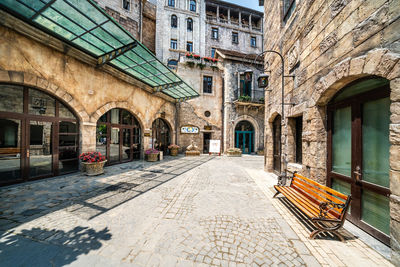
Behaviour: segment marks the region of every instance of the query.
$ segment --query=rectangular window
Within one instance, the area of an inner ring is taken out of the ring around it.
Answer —
[[[210,93],[211,95],[212,91],[212,77],[210,76],[203,76],[203,93]]]
[[[168,6],[173,7],[175,6],[175,0],[168,0]]]
[[[193,52],[193,43],[191,42],[187,42],[186,51],[189,52]]]
[[[130,11],[131,4],[131,0],[123,0],[122,3],[124,9],[128,11]]]
[[[218,28],[212,28],[212,33],[211,38],[214,39],[218,40]]]
[[[283,22],[287,22],[294,10],[296,5],[296,0],[283,0]]]
[[[170,47],[171,49],[175,49],[176,51],[177,47],[177,40],[175,39],[171,39]]]
[[[239,43],[238,34],[237,32],[232,32],[232,43],[237,44]]]
[[[302,135],[303,121],[302,123],[303,117],[301,116],[295,118],[295,139],[296,159],[296,163],[302,163]]]
[[[211,57],[214,58],[215,58],[215,56],[216,48],[211,48]]]
[[[251,98],[252,96],[252,74],[250,73],[245,74],[247,75],[241,74],[240,77],[240,95],[238,96],[247,96]]]
[[[253,37],[252,35],[251,40],[251,47],[256,47],[257,46],[256,43],[256,37]]]

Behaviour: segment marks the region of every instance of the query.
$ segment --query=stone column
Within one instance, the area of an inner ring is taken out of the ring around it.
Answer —
[[[219,15],[219,6],[217,6],[217,16],[216,14],[217,18],[217,22],[221,21],[220,20]]]
[[[241,19],[241,12],[239,12],[239,26],[241,27],[242,24]]]
[[[250,13],[249,18],[249,29],[252,30],[252,23],[251,22],[252,16]]]
[[[230,14],[230,9],[228,9],[228,23],[230,24],[231,23]]]
[[[80,134],[81,152],[85,152],[94,151],[96,150],[96,123],[90,122],[82,122],[80,126]]]
[[[391,259],[395,266],[400,266],[400,78],[397,78],[390,81],[391,96],[390,94],[391,102],[391,123],[389,128],[391,148],[390,149],[390,188],[391,192],[390,201],[390,214],[391,218],[390,225],[390,243],[392,252]]]

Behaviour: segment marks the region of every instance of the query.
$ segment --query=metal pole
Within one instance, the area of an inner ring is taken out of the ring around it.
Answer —
[[[285,123],[284,108],[284,63],[284,59],[282,55],[278,52],[273,50],[266,50],[261,53],[255,58],[254,63],[255,64],[259,56],[260,56],[266,53],[273,53],[277,54],[280,58],[282,63],[281,65],[282,67],[281,72],[281,94],[282,92],[281,99],[281,124],[281,140],[280,151],[281,161],[283,154],[282,156],[283,148],[282,150],[283,144],[282,139],[283,131],[282,127],[283,128]],[[286,179],[286,167],[284,170],[284,175]],[[285,165],[286,163],[286,157],[283,159],[284,163]],[[281,163],[281,168],[282,166],[282,161]]]

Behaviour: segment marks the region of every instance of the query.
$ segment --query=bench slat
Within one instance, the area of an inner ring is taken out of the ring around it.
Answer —
[[[300,192],[298,192],[295,188],[285,187],[279,187],[279,191],[288,198],[290,198],[292,203],[296,205],[299,209],[305,213],[307,213],[308,218],[318,217],[319,213],[319,205],[310,201],[305,195]],[[336,219],[337,219],[339,215],[337,216],[334,215],[329,213],[327,218]]]
[[[329,200],[339,204],[343,204],[346,202],[341,199],[327,193],[326,192],[325,190],[320,190],[322,189],[313,186],[309,184],[305,181],[296,177],[293,178],[293,183],[297,184],[301,184],[304,187],[311,191],[312,192],[307,192],[314,196],[320,200],[325,202]]]
[[[296,173],[295,172],[294,176],[304,180],[311,184],[312,184],[330,193],[335,196],[342,198],[345,202],[348,198],[349,197],[333,189],[326,186],[320,184],[312,180],[300,175]]]

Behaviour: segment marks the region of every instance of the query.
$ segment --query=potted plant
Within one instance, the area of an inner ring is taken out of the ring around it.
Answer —
[[[176,156],[178,155],[178,151],[180,147],[181,146],[179,146],[175,144],[172,144],[168,146],[168,148],[170,151],[170,155],[172,156]]]
[[[242,150],[239,148],[229,148],[227,151],[227,156],[232,157],[241,157],[242,153]]]
[[[159,150],[151,148],[146,150],[145,149],[146,160],[150,162],[154,162],[158,160]]]
[[[186,53],[185,57],[186,56],[188,58],[193,58],[193,54],[191,53]]]
[[[82,162],[84,168],[83,168],[88,176],[98,175],[104,173],[104,165],[107,161],[105,157],[99,152],[85,152],[80,155],[79,158]]]
[[[202,56],[195,54],[193,55],[194,59],[198,60],[202,58],[200,57]]]

